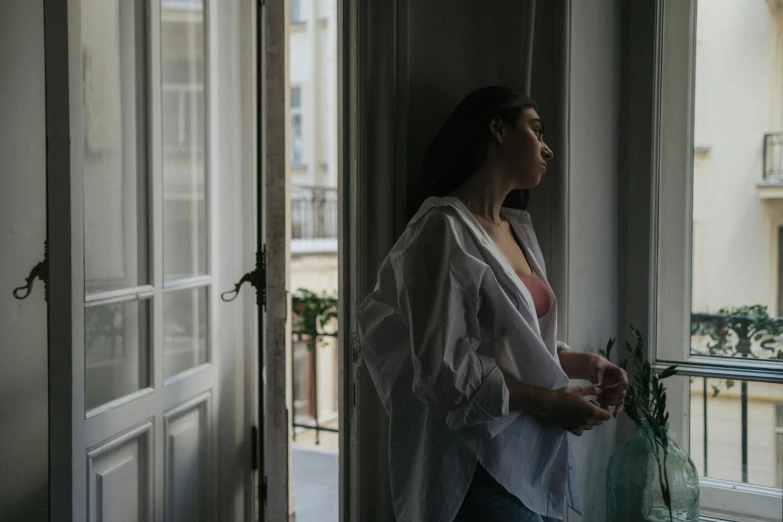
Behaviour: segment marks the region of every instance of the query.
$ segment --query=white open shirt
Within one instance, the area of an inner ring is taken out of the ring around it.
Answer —
[[[531,510],[547,517],[564,519],[566,499],[573,510],[580,511],[571,446],[567,431],[549,419],[509,410],[509,394],[500,368],[510,372],[522,383],[550,389],[565,387],[570,381],[558,362],[556,334],[557,303],[544,317],[538,320],[531,294],[487,233],[457,197],[429,198],[416,214],[380,268],[375,289],[357,309],[361,351],[390,420],[389,440],[391,487],[395,514],[399,522],[452,522],[468,490],[477,462]],[[509,222],[534,272],[546,282],[543,259],[528,212],[505,208],[500,212]]]

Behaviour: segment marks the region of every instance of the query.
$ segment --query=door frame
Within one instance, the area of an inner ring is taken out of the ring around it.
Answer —
[[[290,326],[290,305],[288,264],[290,259],[289,182],[286,175],[288,162],[288,138],[287,89],[288,51],[287,34],[288,12],[286,0],[257,0],[257,81],[258,227],[258,246],[266,251],[266,274],[273,274],[263,281],[266,303],[265,312],[260,299],[258,312],[261,362],[258,380],[258,415],[261,425],[261,462],[259,466],[264,475],[259,478],[260,520],[289,520],[290,471],[288,391],[290,377],[287,363]]]
[[[71,117],[70,106],[81,102],[69,73],[69,64],[75,58],[73,48],[69,44],[69,29],[79,22],[79,14],[69,10],[68,3],[56,0],[44,0],[44,27],[46,143],[46,187],[47,201],[59,204],[56,212],[47,212],[47,233],[49,253],[48,353],[49,402],[49,519],[66,521],[85,517],[84,506],[79,511],[73,502],[73,488],[76,464],[72,450],[74,438],[83,438],[83,434],[72,432],[73,417],[72,390],[73,380],[84,375],[73,375],[73,346],[83,343],[83,314],[83,296],[74,294],[72,280],[73,267],[83,263],[83,251],[71,248],[74,241],[81,243],[83,237],[71,237],[81,229],[73,227],[73,220],[81,220],[81,209],[77,209],[79,216],[73,216],[70,203],[72,190],[81,191],[81,185],[72,187],[70,171],[81,167],[77,154],[72,155],[72,147],[83,144],[81,122]],[[72,220],[58,219],[64,215],[72,215]],[[53,473],[53,470],[69,470],[65,473]]]

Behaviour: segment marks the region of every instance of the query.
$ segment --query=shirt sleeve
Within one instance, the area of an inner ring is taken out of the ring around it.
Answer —
[[[418,234],[396,263],[399,309],[409,331],[414,373],[413,393],[427,405],[447,410],[447,425],[454,430],[494,420],[508,414],[509,393],[504,381],[503,375],[494,358],[476,353],[482,338],[478,318],[481,282],[489,270],[487,265],[464,251],[453,223],[447,215],[435,212],[422,227]]]

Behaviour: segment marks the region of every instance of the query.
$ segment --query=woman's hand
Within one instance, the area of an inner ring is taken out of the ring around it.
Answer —
[[[551,390],[549,398],[550,400],[549,417],[569,432],[581,437],[585,430],[590,430],[594,427],[602,424],[611,418],[611,414],[605,409],[600,408],[592,402],[584,398],[592,395],[599,396],[602,392],[597,386],[591,385],[584,386],[572,386],[555,390]]]
[[[600,389],[600,394],[598,394],[598,400],[601,407],[608,411],[610,407],[615,407],[613,415],[615,418],[623,411],[623,403],[628,387],[628,379],[625,370],[613,364],[603,357],[595,355],[590,361],[587,366],[587,377],[594,385]]]

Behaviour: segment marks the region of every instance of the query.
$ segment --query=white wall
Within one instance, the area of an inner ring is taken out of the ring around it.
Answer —
[[[708,152],[696,151],[694,165],[694,252],[693,310],[716,312],[722,307],[764,303],[773,315],[777,313],[777,248],[776,225],[767,212],[757,193],[757,185],[762,179],[764,133],[781,131],[783,63],[783,43],[781,32],[781,14],[772,14],[766,3],[759,1],[746,2],[707,0],[699,2],[697,31],[694,142],[697,147],[711,147]],[[774,203],[779,209],[783,203],[779,201]]]
[[[620,95],[620,2],[616,0],[571,1],[568,140],[569,169],[567,194],[568,244],[567,278],[567,341],[575,350],[595,352],[606,345],[607,340],[618,335],[619,299],[618,291],[619,221],[618,174]],[[616,420],[586,433],[575,441],[580,491],[584,516],[579,518],[572,512],[568,520],[605,521],[605,472],[609,458],[616,445]]]
[[[25,301],[18,301],[11,296],[12,289],[21,285],[33,266],[42,259],[46,234],[46,188],[43,1],[37,0],[3,0],[0,6],[0,169],[0,282],[0,424],[0,520],[11,522],[48,520],[48,422],[47,311],[42,283],[38,280],[32,294]]]

